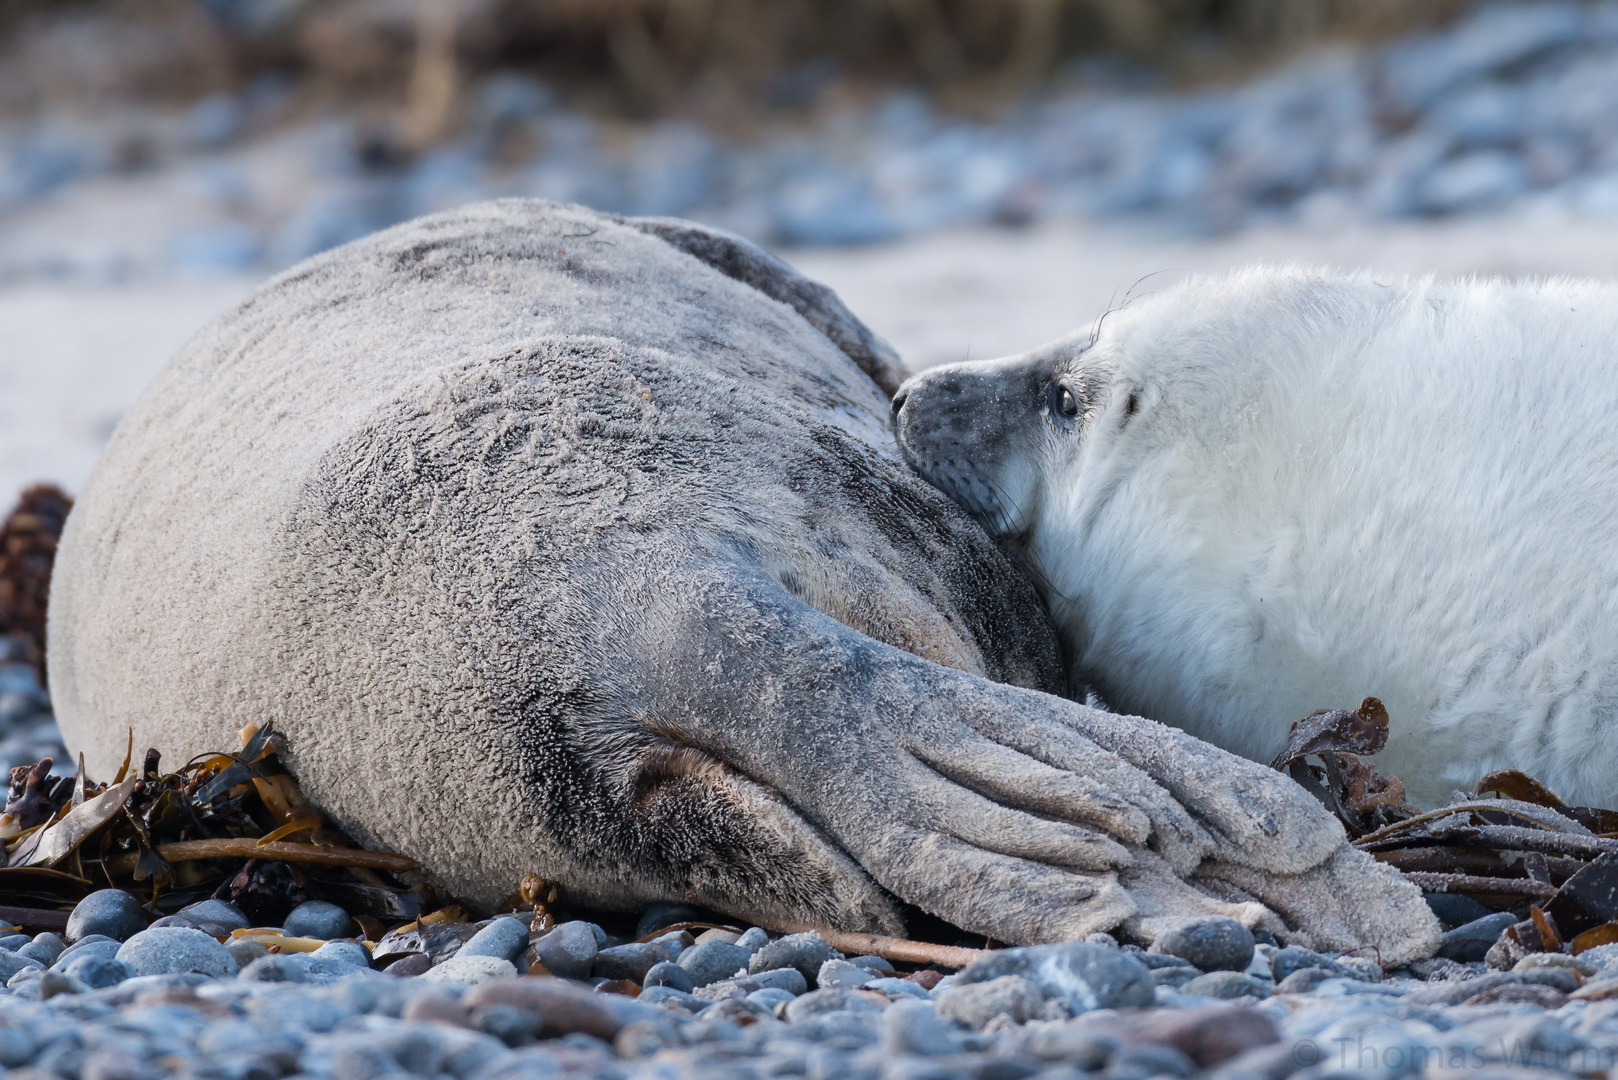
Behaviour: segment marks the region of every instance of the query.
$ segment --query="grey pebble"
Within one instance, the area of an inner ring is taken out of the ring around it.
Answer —
[[[589,977],[598,952],[597,926],[580,921],[563,922],[541,936],[530,941],[526,957],[530,964],[537,961],[555,976],[570,979],[584,979]]]
[[[249,928],[251,922],[242,910],[234,904],[218,899],[209,899],[183,907],[177,914],[188,918],[199,928],[216,937],[227,937],[232,931]]]
[[[297,906],[288,914],[281,927],[287,936],[326,939],[339,938],[349,935],[352,921],[347,911],[338,905],[321,900],[311,900]]]
[[[249,939],[237,939],[225,943],[225,947],[237,965],[238,970],[244,969],[259,958],[270,955],[267,946],[258,941]]]
[[[920,1000],[914,1001],[898,1001],[883,1013],[881,1021],[881,1046],[889,1054],[914,1054],[926,1056],[950,1054],[959,1050],[960,1040],[950,1024],[939,1015],[939,1010],[933,1002]]]
[[[1491,912],[1480,903],[1470,897],[1458,894],[1424,893],[1424,899],[1430,908],[1444,926],[1446,931],[1488,916]]]
[[[67,947],[57,959],[56,964],[61,965],[76,956],[91,953],[113,957],[121,943],[104,935],[90,935]]]
[[[702,987],[733,976],[748,969],[751,957],[747,950],[723,940],[713,939],[695,945],[681,953],[677,964],[686,971],[696,987]]]
[[[14,951],[28,944],[32,939],[29,935],[22,933],[11,933],[0,937],[0,950],[9,951]]]
[[[855,992],[839,989],[813,990],[796,998],[786,1006],[787,1019],[794,1023],[823,1014],[845,1012],[874,1014],[880,1011],[881,1007],[868,998]]]
[[[16,950],[16,955],[38,961],[48,968],[57,961],[65,949],[65,943],[57,934],[47,932],[38,935],[25,945]]]
[[[1203,971],[1244,971],[1253,960],[1256,941],[1251,931],[1232,918],[1215,917],[1185,923],[1158,936],[1153,942],[1149,951],[1179,957]]]
[[[11,1068],[26,1064],[33,1055],[36,1048],[33,1038],[26,1032],[17,1027],[0,1027],[0,1066]]]
[[[1188,964],[1165,966],[1153,970],[1152,974],[1155,986],[1161,987],[1180,988],[1187,982],[1200,977],[1203,973],[1196,968]]]
[[[647,988],[636,1000],[641,1003],[655,1005],[672,1004],[695,1014],[710,1006],[712,1002],[666,985],[658,985]]]
[[[782,989],[796,996],[806,993],[809,988],[808,982],[799,970],[789,967],[784,967],[750,973],[749,979],[760,984],[761,987]]]
[[[74,943],[90,935],[100,934],[122,942],[145,928],[148,923],[140,903],[128,892],[116,889],[107,889],[90,893],[75,906],[68,919],[65,936],[67,942]]]
[[[855,989],[878,977],[871,968],[855,964],[850,961],[832,959],[822,964],[816,976],[817,985],[822,988],[835,987]]]
[[[797,995],[776,987],[764,987],[746,995],[747,1000],[767,1010],[773,1015],[778,1008],[788,1002],[794,1000]]]
[[[1105,1075],[1111,1080],[1147,1080],[1154,1077],[1188,1077],[1197,1071],[1196,1066],[1184,1053],[1166,1045],[1146,1043],[1121,1047],[1108,1062]]]
[[[768,933],[760,927],[751,927],[736,940],[736,945],[747,950],[750,956],[769,943]]]
[[[1153,970],[1172,968],[1183,968],[1196,970],[1190,962],[1181,957],[1168,954],[1136,951],[1128,953],[1134,959]]]
[[[505,1004],[494,1004],[477,1007],[471,1014],[471,1019],[477,1029],[499,1039],[509,1047],[515,1048],[534,1042],[543,1029],[540,1017],[534,1011]]]
[[[20,972],[31,968],[40,970],[44,970],[44,965],[38,960],[20,956],[14,953],[0,952],[0,982],[7,983]]]
[[[1323,968],[1310,966],[1297,969],[1293,971],[1277,983],[1275,989],[1277,993],[1290,994],[1307,993],[1329,978],[1337,977],[1332,972]]]
[[[1022,1023],[1039,1015],[1045,1001],[1039,985],[1021,975],[1007,974],[986,981],[955,984],[939,992],[937,999],[938,1014],[975,1030],[980,1029],[998,1016],[1008,1016],[1013,1022]]]
[[[239,972],[239,978],[248,982],[283,983],[303,983],[309,980],[309,965],[301,953],[267,954],[252,961]]]
[[[746,1025],[752,1025],[764,1020],[774,1020],[773,1011],[744,997],[727,999],[711,1004],[698,1015],[701,1020],[712,1022],[726,1021]]]
[[[685,993],[691,993],[696,987],[691,975],[679,964],[669,961],[661,961],[648,970],[643,979],[643,986],[647,988],[654,986],[668,986]]]
[[[640,983],[653,966],[668,959],[665,953],[648,943],[634,943],[600,950],[594,958],[593,973],[595,977],[610,979],[627,979]]]
[[[1178,988],[1182,994],[1221,999],[1234,999],[1243,997],[1268,998],[1273,994],[1272,985],[1267,981],[1235,971],[1224,970],[1209,973],[1190,980]]]
[[[116,958],[130,966],[137,975],[177,973],[195,970],[214,977],[230,976],[236,973],[235,961],[225,947],[202,931],[184,927],[163,927],[143,930],[128,938],[119,949]]]
[[[1445,933],[1440,940],[1439,957],[1463,963],[1483,960],[1489,949],[1505,931],[1518,921],[1510,912],[1497,912],[1458,927]]]
[[[771,942],[752,954],[748,964],[749,973],[753,973],[786,967],[794,968],[801,973],[809,985],[813,986],[821,966],[828,960],[843,958],[819,934],[808,932],[784,936]]]
[[[1148,1006],[1156,1002],[1156,991],[1151,971],[1138,959],[1125,951],[1079,942],[998,950],[966,967],[955,978],[956,984],[982,982],[1010,974],[1022,975],[1036,984],[1047,998],[1063,998],[1074,1015],[1094,1009]]]
[[[1295,946],[1289,946],[1274,953],[1271,958],[1271,968],[1274,980],[1278,983],[1283,981],[1296,972],[1304,969],[1315,968],[1325,971],[1328,975],[1364,981],[1363,975],[1352,968],[1339,963],[1311,950]]]
[[[331,939],[308,955],[315,971],[329,970],[338,973],[355,970],[369,970],[371,957],[365,947],[356,940],[345,939]]]
[[[893,975],[897,973],[892,963],[882,957],[871,955],[861,955],[848,958],[847,962],[867,969],[878,975]]]
[[[931,996],[915,982],[895,977],[881,977],[866,983],[864,988],[882,993],[891,998],[914,997],[923,1000],[932,1000]]]
[[[527,922],[517,917],[506,916],[493,919],[461,947],[457,956],[490,956],[512,962],[518,960],[529,941],[529,932]]]
[[[133,976],[136,972],[130,965],[111,956],[93,952],[85,952],[69,958],[57,969],[63,974],[74,979],[89,989],[101,989],[116,985]]]

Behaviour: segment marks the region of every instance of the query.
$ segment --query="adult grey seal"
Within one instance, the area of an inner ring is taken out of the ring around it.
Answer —
[[[1108,314],[1098,328],[1009,359],[934,369],[909,381],[895,400],[898,437],[910,462],[1018,552],[1051,605],[1071,671],[1117,708],[1152,717],[1259,761],[1276,754],[1292,722],[1319,707],[1381,697],[1393,720],[1378,766],[1431,806],[1497,768],[1524,768],[1569,800],[1611,806],[1618,798],[1618,546],[1618,286],[1586,282],[1408,281],[1256,268],[1221,278],[1192,280]]]
[[[51,686],[64,733],[96,772],[112,769],[132,726],[137,740],[183,756],[229,744],[243,723],[273,721],[304,789],[357,838],[412,855],[451,892],[489,906],[530,870],[560,883],[574,902],[625,908],[680,898],[763,923],[899,931],[902,900],[1000,940],[1032,943],[1124,925],[1141,936],[1196,911],[1223,911],[1323,945],[1375,944],[1389,960],[1430,950],[1436,926],[1413,888],[1346,845],[1341,828],[1292,782],[1158,724],[1090,710],[1058,696],[1066,679],[1039,597],[972,519],[905,467],[890,441],[887,393],[903,369],[833,295],[742,240],[674,221],[620,219],[540,202],[503,201],[418,220],[318,257],[276,279],[185,347],[119,427],[64,532],[49,616]]]

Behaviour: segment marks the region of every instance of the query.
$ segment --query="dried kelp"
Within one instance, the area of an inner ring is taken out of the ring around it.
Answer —
[[[72,501],[55,485],[39,485],[23,490],[16,507],[0,527],[0,635],[14,635],[27,646],[23,650],[43,677],[45,649],[44,631],[50,578],[58,541]]]
[[[94,784],[81,769],[74,778],[49,777],[50,761],[15,770],[5,812],[0,821],[6,832],[4,868],[0,868],[0,894],[9,903],[0,918],[40,927],[58,920],[83,896],[97,888],[118,887],[149,899],[158,913],[213,896],[237,904],[258,922],[279,922],[294,905],[314,898],[338,903],[356,915],[392,921],[412,919],[437,906],[436,898],[398,877],[415,869],[408,857],[358,849],[304,798],[278,758],[271,729],[244,728],[241,751],[197,758],[174,772],[162,772],[159,751],[149,750],[138,769],[131,769],[129,756],[112,783]]]
[[[1399,870],[1426,892],[1466,895],[1492,909],[1513,911],[1521,919],[1506,935],[1519,951],[1578,951],[1618,941],[1618,810],[1569,806],[1547,786],[1517,770],[1504,770],[1484,776],[1471,795],[1459,794],[1444,807],[1424,812],[1406,803],[1399,779],[1380,776],[1361,756],[1374,755],[1387,744],[1388,714],[1380,701],[1368,696],[1356,711],[1321,710],[1296,723],[1271,767],[1287,772],[1337,815],[1358,847]]]
[[[1337,815],[1353,838],[1420,814],[1405,802],[1405,788],[1396,778],[1384,778],[1359,758],[1376,754],[1385,746],[1388,735],[1388,714],[1381,700],[1367,696],[1356,711],[1320,710],[1294,724],[1283,749],[1271,763],[1271,767],[1287,773]],[[1321,765],[1308,764],[1308,757],[1319,757]]]

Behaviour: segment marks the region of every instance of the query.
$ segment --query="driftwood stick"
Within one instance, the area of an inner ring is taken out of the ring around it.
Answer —
[[[397,872],[412,870],[417,866],[414,860],[397,854],[281,841],[260,845],[256,838],[220,838],[179,842],[157,845],[156,851],[166,862],[173,863],[219,858],[267,859],[288,862],[364,868]],[[128,853],[108,860],[104,865],[107,873],[117,876],[133,871],[138,861],[137,853]]]
[[[779,928],[784,933],[816,932],[835,948],[847,954],[879,956],[886,960],[914,964],[932,964],[949,968],[960,969],[981,958],[992,954],[987,950],[937,945],[929,943],[870,934],[842,932],[801,925],[790,925]]]
[[[47,931],[60,932],[65,930],[70,913],[66,911],[9,906],[0,906],[0,923],[17,926],[42,932]]]

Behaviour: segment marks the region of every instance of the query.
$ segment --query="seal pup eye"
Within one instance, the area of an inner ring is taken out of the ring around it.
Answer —
[[[1069,388],[1059,383],[1052,386],[1050,392],[1050,408],[1052,413],[1066,419],[1075,419],[1079,412],[1079,405],[1076,397]]]

